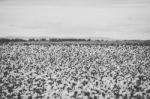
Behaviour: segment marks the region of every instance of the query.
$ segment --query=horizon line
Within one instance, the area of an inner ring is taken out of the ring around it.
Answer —
[[[19,39],[28,40],[33,38],[34,39],[42,39],[42,38],[46,39],[46,40],[55,38],[56,39],[85,39],[98,40],[106,40],[113,41],[122,40],[120,41],[125,40],[138,40],[143,41],[150,40],[150,39],[119,39],[117,38],[113,39],[115,38],[103,37],[95,37],[97,36],[93,37],[77,37],[67,36],[63,37],[49,36],[0,36],[0,39],[4,38],[9,39]]]

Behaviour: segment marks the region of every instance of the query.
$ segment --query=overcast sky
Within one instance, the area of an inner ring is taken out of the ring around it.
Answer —
[[[150,0],[0,0],[0,37],[12,36],[23,37],[23,36],[28,37],[37,37],[41,36],[54,37],[103,37],[123,39],[150,39]]]

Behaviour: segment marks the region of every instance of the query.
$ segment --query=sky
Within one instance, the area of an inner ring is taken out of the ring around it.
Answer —
[[[102,37],[114,39],[138,39],[145,40],[150,39],[150,0],[0,0],[0,37],[11,37],[9,36],[18,37],[73,37],[77,38],[96,37]]]

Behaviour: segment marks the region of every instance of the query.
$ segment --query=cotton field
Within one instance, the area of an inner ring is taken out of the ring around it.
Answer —
[[[130,45],[122,45],[114,46],[108,45],[76,44],[55,44],[43,45],[45,44],[38,45],[30,44],[32,45],[16,44],[4,44],[0,46],[0,99],[150,99],[150,46]]]

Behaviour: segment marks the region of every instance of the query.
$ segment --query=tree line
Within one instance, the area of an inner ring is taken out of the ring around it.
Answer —
[[[101,44],[106,45],[104,44],[109,45],[150,45],[150,40],[115,40],[111,41],[105,40],[93,40],[89,38],[90,39],[83,39],[69,38],[52,38],[48,39],[44,38],[37,39],[33,38],[29,38],[28,40],[17,38],[13,39],[5,38],[0,38],[0,44],[12,42],[42,42],[40,41],[45,42],[80,42],[78,41],[85,42],[87,41],[92,42],[96,42],[96,44]]]
[[[52,38],[47,40],[46,38],[37,39],[33,38],[29,38],[28,40],[15,38],[15,39],[4,38],[0,38],[0,42],[2,43],[7,42],[20,42],[33,41],[50,41],[54,42],[65,41],[92,41],[89,39],[82,39],[68,38]]]
[[[21,39],[16,38],[14,39],[4,38],[0,38],[0,43],[4,43],[15,42],[25,42],[27,40]]]

